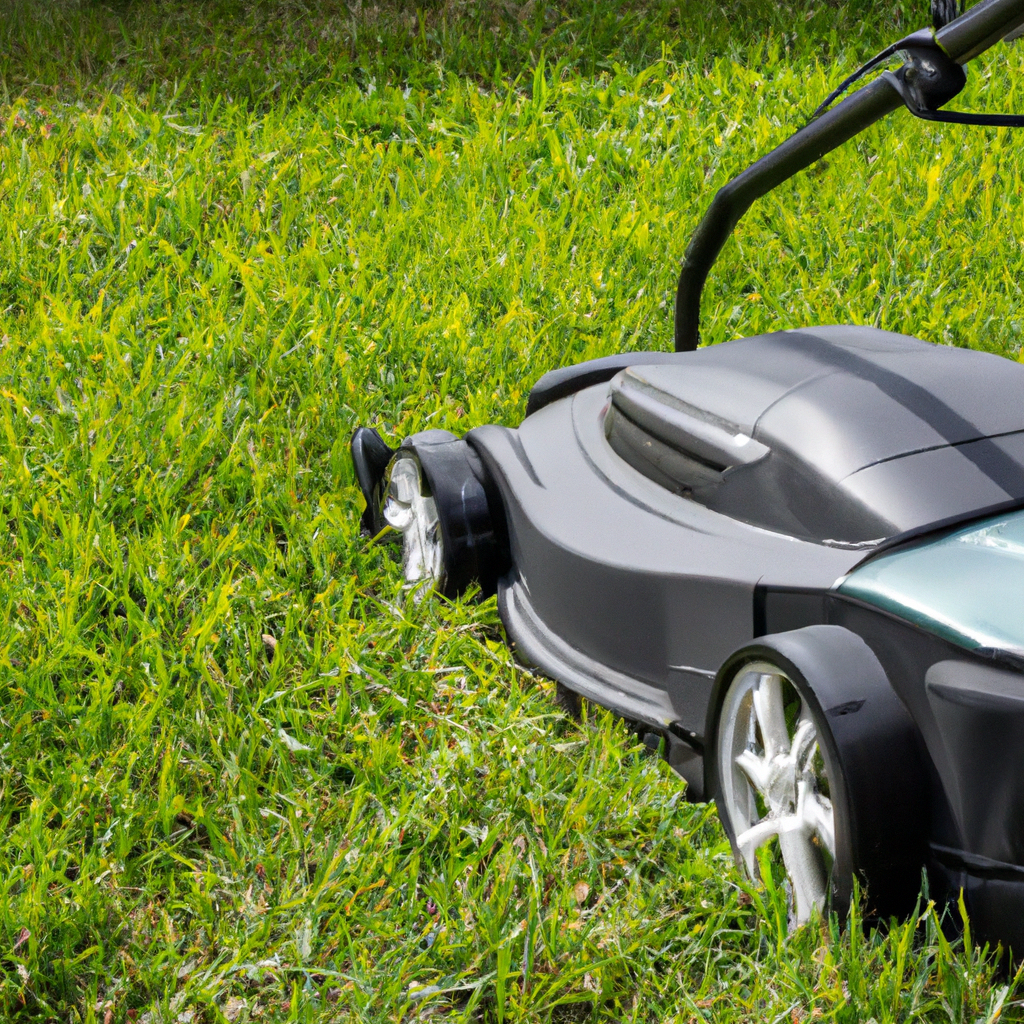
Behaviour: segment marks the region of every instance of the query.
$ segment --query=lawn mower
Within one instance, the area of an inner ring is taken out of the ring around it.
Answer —
[[[404,577],[454,596],[472,584],[497,595],[503,627],[519,658],[555,680],[563,703],[594,702],[627,720],[685,778],[690,799],[713,799],[739,865],[755,879],[772,871],[786,893],[793,928],[822,912],[846,913],[859,880],[868,912],[879,918],[912,910],[926,872],[932,898],[965,900],[976,936],[1024,954],[1024,366],[996,356],[860,326],[816,326],[699,347],[700,296],[708,271],[737,222],[754,200],[901,106],[917,117],[961,125],[1022,126],[1019,115],[946,110],[966,82],[965,64],[1024,25],[1024,0],[985,0],[959,16],[899,39],[842,84],[807,125],[719,190],[687,248],[675,298],[675,352],[628,352],[553,370],[535,382],[520,426],[481,425],[461,438],[440,429],[415,433],[393,450],[369,427],[354,432],[351,454],[365,503],[364,532],[401,538]],[[882,69],[901,54],[899,70]]]

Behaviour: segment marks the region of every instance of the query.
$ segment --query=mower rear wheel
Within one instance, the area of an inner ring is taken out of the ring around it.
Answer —
[[[865,892],[864,921],[909,913],[917,897],[925,858],[930,808],[928,783],[920,753],[922,745],[916,726],[893,689],[878,658],[863,637],[839,625],[816,625],[759,638],[736,651],[719,670],[711,696],[705,732],[705,789],[715,801],[738,863],[752,878],[766,881],[766,870],[786,893],[790,928],[806,922],[815,912],[832,911],[844,920],[852,902],[855,878]]]

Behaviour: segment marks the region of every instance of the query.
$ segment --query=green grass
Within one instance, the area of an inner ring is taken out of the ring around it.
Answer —
[[[634,2],[354,6],[296,3],[7,3],[0,32],[0,687],[0,1019],[17,1021],[164,1022],[327,1020],[878,1021],[1011,1019],[1021,993],[970,940],[948,944],[924,898],[918,917],[880,933],[823,921],[787,937],[779,895],[751,890],[737,874],[711,808],[683,803],[680,783],[607,716],[579,727],[555,713],[551,684],[515,666],[492,602],[410,601],[392,552],[361,540],[348,437],[356,424],[376,424],[393,439],[420,428],[518,422],[532,381],[550,367],[627,348],[669,348],[675,271],[688,235],[716,187],[792,130],[841,76],[925,13],[867,4]],[[727,247],[705,294],[705,337],[713,342],[774,327],[838,321],[868,323],[1017,357],[1021,344],[1022,137],[927,125],[900,114],[755,206]],[[963,106],[1024,110],[1022,49],[1000,49],[976,72]]]

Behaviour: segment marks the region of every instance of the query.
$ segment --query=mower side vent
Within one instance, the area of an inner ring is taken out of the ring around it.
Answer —
[[[757,462],[769,454],[769,447],[746,434],[737,426],[660,390],[627,368],[613,379],[611,387],[611,404],[605,419],[605,433],[612,448],[636,469],[665,486],[683,493],[719,483],[729,470]]]

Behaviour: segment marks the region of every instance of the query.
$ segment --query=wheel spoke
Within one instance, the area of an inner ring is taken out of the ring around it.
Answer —
[[[823,907],[825,900],[825,880],[820,855],[806,830],[799,827],[780,832],[779,843],[785,868],[791,882],[795,905],[795,925],[801,925],[807,921],[815,907]]]
[[[779,819],[765,818],[736,837],[737,846],[743,858],[749,874],[753,877],[755,873],[756,861],[756,850],[762,846],[779,833]]]
[[[809,832],[818,836],[819,840],[834,859],[835,853],[834,818],[830,800],[813,790],[807,782],[801,780],[798,802],[798,815]]]
[[[735,762],[747,776],[754,788],[762,794],[767,790],[770,778],[770,766],[766,759],[748,749],[743,751],[735,758]]]
[[[817,743],[817,736],[813,721],[808,718],[801,718],[798,724],[797,729],[792,741],[791,750],[792,756],[796,764],[802,768],[813,756]]]
[[[785,718],[785,712],[782,694],[782,680],[778,674],[762,674],[753,695],[754,711],[760,726],[766,759],[770,761],[778,755],[789,751],[790,743]]]

